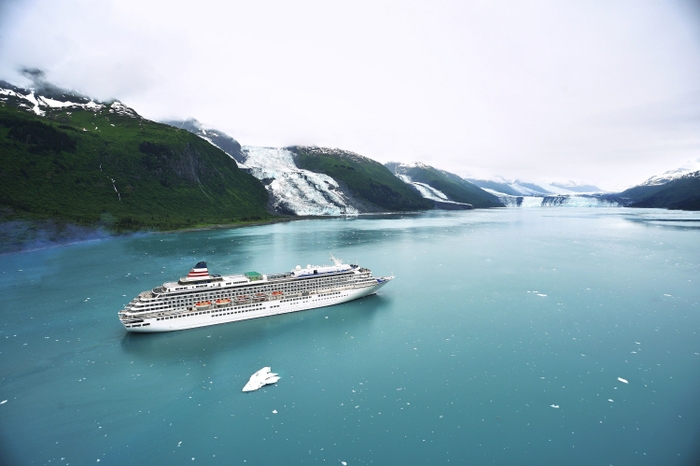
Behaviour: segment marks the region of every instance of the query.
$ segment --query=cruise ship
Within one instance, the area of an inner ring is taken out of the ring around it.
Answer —
[[[255,272],[225,276],[210,274],[205,262],[200,262],[184,277],[175,282],[167,282],[148,291],[143,291],[118,313],[119,318],[128,332],[163,332],[181,330],[295,312],[347,302],[375,293],[394,277],[373,277],[370,270],[355,264],[345,264],[333,257],[334,265],[297,267],[290,272],[275,274],[262,274]]]

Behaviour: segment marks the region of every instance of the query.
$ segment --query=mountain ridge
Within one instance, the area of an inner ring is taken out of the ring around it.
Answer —
[[[423,197],[433,200],[440,208],[451,208],[447,204],[452,204],[452,208],[459,208],[460,203],[465,208],[478,208],[505,207],[496,197],[457,175],[422,163],[404,164],[397,162],[390,162],[384,165],[404,182],[410,185],[420,192]]]
[[[187,132],[145,119],[119,101],[101,102],[53,87],[49,97],[36,89],[23,89],[0,82],[0,180],[0,203],[3,220],[35,220],[51,218],[80,225],[91,225],[115,231],[146,229],[174,229],[214,223],[232,223],[270,218],[265,209],[268,194],[258,180],[239,169],[235,161],[218,148]]]
[[[691,171],[682,169],[667,172],[660,176],[652,177],[641,184],[621,192],[619,196],[625,198],[629,207],[650,208],[664,208],[674,210],[689,210],[696,211],[700,210],[700,171]],[[673,176],[667,176],[670,172]]]

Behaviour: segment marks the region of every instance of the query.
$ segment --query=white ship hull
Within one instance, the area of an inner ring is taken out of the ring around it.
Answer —
[[[369,270],[353,266],[342,265],[335,267],[298,269],[282,276],[261,276],[253,272],[254,276],[249,279],[242,276],[210,276],[205,269],[193,269],[189,276],[201,275],[201,278],[182,279],[177,283],[167,283],[151,292],[143,292],[118,314],[127,331],[145,333],[174,331],[260,318],[340,304],[373,294],[394,277],[372,277]],[[273,288],[284,290],[272,292]]]

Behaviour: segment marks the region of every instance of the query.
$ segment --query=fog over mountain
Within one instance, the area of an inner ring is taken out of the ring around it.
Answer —
[[[496,176],[541,182],[592,184],[606,190],[622,189],[656,174],[679,167],[692,168],[699,163],[700,132],[700,18],[696,1],[588,3],[432,2],[361,1],[343,4],[305,0],[298,2],[169,2],[114,0],[100,2],[32,0],[14,0],[0,4],[0,78],[25,87],[34,78],[18,71],[23,68],[44,70],[47,80],[104,101],[116,98],[151,120],[183,120],[192,116],[234,137],[243,145],[271,147],[306,145],[344,148],[379,161],[422,162],[468,178],[492,179]]]

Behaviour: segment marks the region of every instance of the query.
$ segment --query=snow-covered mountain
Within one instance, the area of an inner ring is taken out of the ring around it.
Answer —
[[[586,194],[599,193],[604,191],[597,187],[598,186],[580,184],[571,180],[567,182],[561,183],[553,182],[547,185],[547,189],[554,190],[561,193],[582,193]]]
[[[514,196],[540,196],[552,194],[552,192],[542,187],[535,184],[526,182],[519,180],[509,180],[499,177],[494,180],[490,180],[467,178],[468,181],[483,189],[487,190],[492,193],[504,194]]]
[[[641,184],[626,190],[618,195],[625,200],[625,205],[632,207],[646,207],[689,210],[700,210],[700,170],[696,171],[685,169],[676,169],[657,176],[653,176]]]
[[[467,180],[482,188],[487,189],[491,192],[495,192],[515,196],[536,196],[559,195],[585,194],[602,193],[601,189],[592,185],[584,185],[571,181],[564,183],[534,183],[521,180],[510,180],[500,177],[493,180],[488,180],[467,178]]]
[[[666,184],[670,182],[681,178],[692,173],[693,171],[689,169],[685,168],[680,168],[676,169],[667,171],[660,175],[656,175],[651,177],[639,185],[637,186],[658,186]]]
[[[174,120],[162,121],[164,123],[177,128],[184,129],[206,140],[226,153],[239,163],[244,163],[245,157],[242,152],[240,143],[227,134],[212,128],[207,127],[194,118],[184,120]]]
[[[4,81],[0,81],[0,101],[34,113],[39,116],[46,116],[56,111],[62,112],[76,109],[98,112],[104,109],[108,109],[109,113],[117,114],[134,118],[142,118],[135,111],[117,100],[109,102],[101,102],[71,91],[65,90],[49,84],[43,83],[32,89],[20,88]]]

